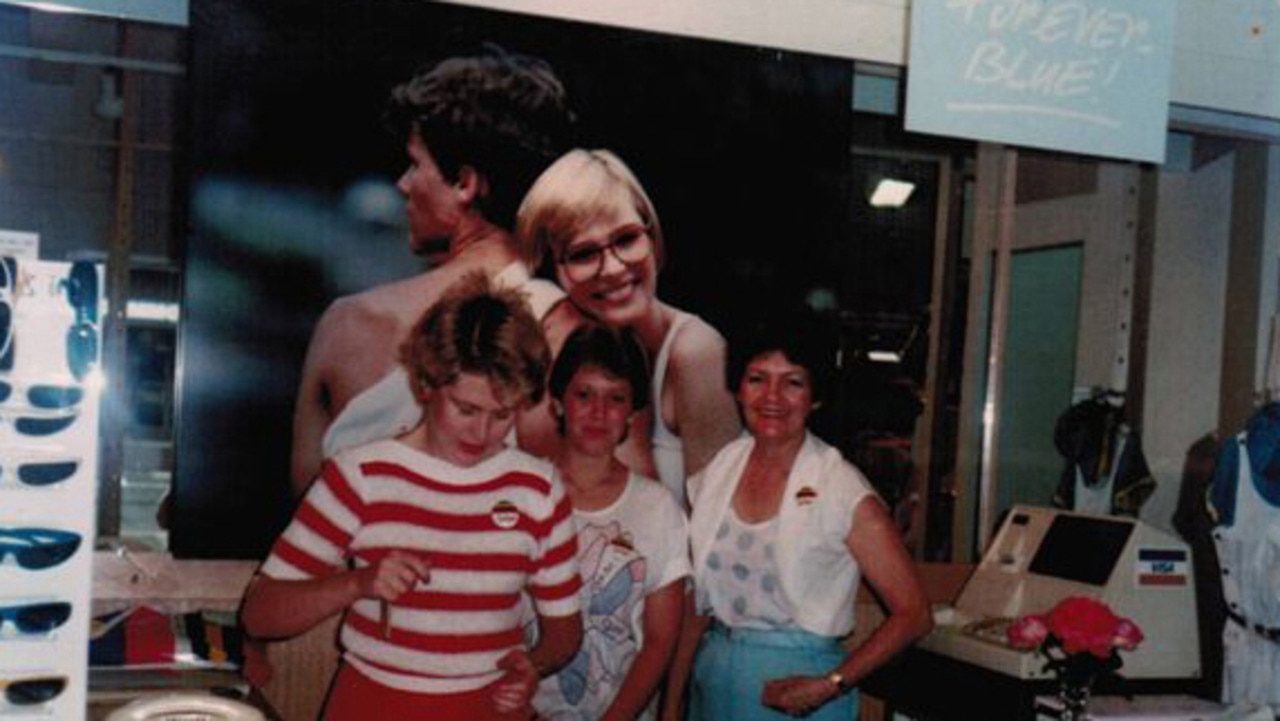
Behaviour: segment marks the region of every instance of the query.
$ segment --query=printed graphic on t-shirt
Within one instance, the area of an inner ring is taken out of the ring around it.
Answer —
[[[633,626],[637,605],[643,601],[646,561],[635,549],[631,538],[616,521],[601,525],[587,523],[579,530],[580,570],[583,580],[584,639],[580,651],[570,664],[558,673],[559,691],[567,705],[579,708],[583,719],[598,718],[621,685],[638,648]],[[566,715],[552,714],[553,718],[573,718]]]

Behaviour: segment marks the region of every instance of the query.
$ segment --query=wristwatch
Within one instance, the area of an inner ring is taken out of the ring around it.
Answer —
[[[849,685],[843,675],[838,670],[828,673],[824,678],[835,686],[839,695],[846,693],[849,689]]]

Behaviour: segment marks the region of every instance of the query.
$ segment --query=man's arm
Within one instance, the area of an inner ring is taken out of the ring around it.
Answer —
[[[327,375],[330,368],[329,360],[335,340],[335,306],[331,305],[320,318],[310,340],[305,358],[293,416],[290,474],[292,491],[295,498],[301,498],[318,474],[323,460],[322,442],[324,434],[336,414],[332,411]]]
[[[291,482],[295,497],[300,498],[318,474],[324,457],[323,440],[328,427],[353,397],[382,378],[396,362],[403,329],[395,313],[378,310],[388,300],[367,293],[339,299],[329,306],[318,321],[307,351],[294,412],[291,457]]]

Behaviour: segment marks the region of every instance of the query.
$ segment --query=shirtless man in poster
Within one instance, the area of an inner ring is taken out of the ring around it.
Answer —
[[[567,146],[572,122],[563,86],[545,62],[527,56],[495,54],[447,59],[392,90],[388,115],[391,126],[404,138],[410,163],[396,185],[407,201],[410,251],[431,261],[432,270],[337,300],[326,309],[315,328],[306,355],[293,421],[291,480],[295,497],[301,497],[318,473],[323,458],[346,446],[395,435],[417,423],[414,398],[401,394],[408,387],[398,362],[398,350],[413,322],[455,281],[478,269],[507,286],[523,288],[539,318],[553,307],[569,306],[552,283],[532,281],[508,231],[524,191],[541,170]]]

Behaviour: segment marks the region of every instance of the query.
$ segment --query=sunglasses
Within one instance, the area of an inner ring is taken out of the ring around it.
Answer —
[[[36,384],[28,386],[16,386],[20,389],[19,396],[24,398],[26,403],[32,407],[43,409],[65,409],[79,404],[85,395],[83,389],[77,386],[68,386],[48,384]],[[13,396],[16,384],[0,379],[0,403],[6,402]]]
[[[62,287],[69,303],[75,311],[75,321],[67,331],[66,346],[68,365],[76,380],[82,380],[96,362],[98,353],[98,337],[97,330],[99,291],[97,268],[91,261],[74,261],[67,277],[62,282]]]
[[[69,602],[39,602],[12,606],[0,606],[0,627],[6,622],[11,623],[21,634],[45,634],[63,625],[70,617],[72,608]]]
[[[72,477],[79,468],[79,459],[53,458],[31,454],[0,453],[0,484],[10,483],[15,480],[19,483],[29,486],[46,486],[58,483]]]
[[[28,436],[48,436],[62,431],[71,426],[78,417],[78,412],[63,412],[55,414],[25,415],[17,415],[0,407],[0,421],[9,420],[13,422],[15,430],[20,434]]]
[[[67,684],[67,678],[63,676],[42,676],[15,680],[6,680],[0,679],[0,687],[4,692],[4,698],[10,704],[16,706],[27,706],[45,703],[52,700],[61,694]]]
[[[16,287],[17,274],[16,261],[13,257],[0,258],[0,370],[11,370],[13,366],[13,351],[14,347],[13,330],[13,291]]]
[[[34,528],[16,528],[12,529],[0,528],[0,564],[11,552],[19,566],[27,570],[40,570],[57,566],[73,556],[80,546],[81,536],[74,532],[54,529]]]

